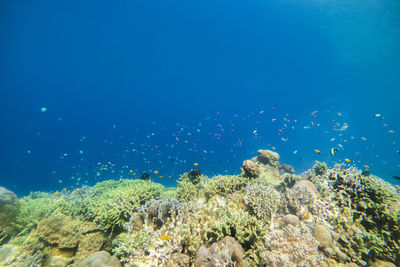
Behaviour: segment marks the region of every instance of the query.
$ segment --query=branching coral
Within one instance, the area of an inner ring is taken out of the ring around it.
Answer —
[[[382,260],[393,262],[400,266],[400,212],[399,208],[400,198],[395,188],[388,183],[372,175],[366,176],[360,174],[361,172],[353,167],[345,168],[338,165],[333,168],[329,173],[330,185],[332,189],[336,193],[334,199],[341,210],[341,213],[336,222],[336,226],[337,230],[340,234],[339,243],[343,252],[353,260],[364,265],[367,261]]]
[[[231,194],[236,192],[244,188],[249,182],[247,178],[239,176],[226,175],[226,176],[219,175],[213,177],[209,180],[207,182],[204,187],[204,195],[206,199],[209,199],[215,195],[219,194],[222,195]]]
[[[83,218],[92,220],[98,224],[103,231],[107,231],[122,227],[123,223],[129,220],[131,214],[134,209],[138,208],[147,201],[158,197],[165,188],[161,185],[150,181],[136,180],[124,180],[122,181],[107,181],[96,184],[93,188],[93,194],[90,200],[85,204],[87,212],[88,213],[82,214]]]

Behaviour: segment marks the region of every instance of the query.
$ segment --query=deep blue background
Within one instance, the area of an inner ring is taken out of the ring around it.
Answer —
[[[394,1],[338,1],[331,3],[320,1],[165,1],[133,1],[103,1],[3,1],[0,6],[0,184],[24,195],[32,190],[58,190],[106,179],[135,178],[142,172],[150,172],[154,180],[172,186],[179,174],[192,168],[195,161],[206,174],[237,173],[243,160],[253,156],[258,148],[276,148],[284,162],[291,163],[299,173],[312,166],[314,160],[326,160],[331,164],[349,158],[358,167],[369,164],[372,172],[394,183],[392,175],[400,175],[400,117],[400,5]],[[328,150],[340,143],[343,147],[336,157],[328,157]],[[331,131],[336,122],[350,125],[346,132]],[[321,156],[312,151],[317,148],[323,152]],[[383,114],[384,119],[373,117],[377,113]],[[315,110],[317,117],[309,116]],[[47,112],[39,111],[46,106]]]

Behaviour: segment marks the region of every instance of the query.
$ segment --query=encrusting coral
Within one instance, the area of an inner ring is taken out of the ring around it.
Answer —
[[[244,161],[241,175],[218,175],[210,178],[202,174],[198,168],[182,174],[176,188],[165,188],[161,185],[148,180],[139,179],[101,182],[92,187],[85,186],[71,191],[63,191],[52,194],[37,192],[15,201],[13,220],[7,223],[7,244],[0,247],[0,264],[7,266],[42,266],[74,264],[111,260],[118,266],[115,256],[125,266],[323,266],[358,266],[384,264],[400,265],[400,197],[396,188],[375,176],[364,173],[354,167],[341,164],[330,168],[324,163],[316,162],[313,168],[299,175],[293,173],[293,168],[279,163],[279,154],[269,150],[259,150],[256,157]]]

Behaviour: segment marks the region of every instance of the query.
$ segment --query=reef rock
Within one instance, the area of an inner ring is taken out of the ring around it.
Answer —
[[[226,236],[221,240],[212,244],[209,250],[202,246],[197,252],[194,262],[194,267],[205,267],[230,266],[245,267],[249,266],[247,262],[243,259],[244,257],[244,251],[240,244],[232,237]]]
[[[104,251],[99,251],[92,254],[83,261],[76,266],[79,267],[120,267],[121,265],[119,261],[115,256],[111,256],[108,252]]]
[[[3,187],[0,187],[0,230],[8,226],[12,222],[16,215],[18,210],[18,199],[16,195],[11,191]]]
[[[243,163],[243,168],[247,177],[254,178],[260,176],[261,172],[261,167],[258,163],[251,160],[245,160]]]
[[[258,162],[259,162],[265,165],[269,165],[273,167],[278,168],[279,166],[279,154],[270,150],[258,150],[258,154],[257,158]]]
[[[283,181],[279,175],[280,172],[279,167],[279,154],[275,152],[268,150],[258,150],[258,156],[253,158],[249,160],[245,160],[243,163],[244,176],[251,178],[257,178],[263,183],[271,185],[276,186],[282,183]]]

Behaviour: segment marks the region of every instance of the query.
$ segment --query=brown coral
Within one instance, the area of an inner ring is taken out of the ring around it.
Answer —
[[[37,227],[36,234],[40,239],[46,241],[47,243],[60,249],[75,250],[77,247],[77,251],[75,257],[75,262],[79,262],[83,260],[88,256],[96,251],[100,250],[104,240],[103,234],[99,232],[95,223],[75,220],[68,216],[61,214],[56,214],[42,220]]]
[[[277,168],[279,167],[279,162],[278,164],[279,158],[279,154],[270,150],[258,150],[258,154],[257,159],[260,163],[271,166]]]
[[[258,177],[260,175],[261,171],[260,165],[258,163],[251,160],[245,160],[243,163],[243,168],[246,176],[252,178]]]
[[[304,227],[295,227],[291,225],[287,225],[281,229],[276,229],[267,235],[264,241],[266,249],[261,254],[264,263],[268,266],[328,266],[325,258],[318,250],[318,242],[312,235],[308,229]]]

